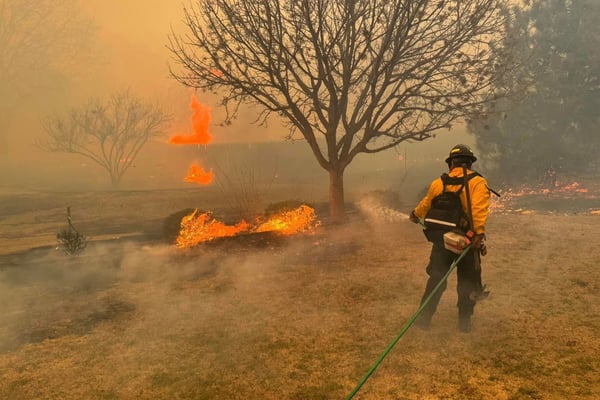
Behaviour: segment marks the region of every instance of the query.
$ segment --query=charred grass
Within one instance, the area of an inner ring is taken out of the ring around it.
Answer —
[[[322,226],[315,235],[285,238],[233,239],[182,251],[157,241],[110,240],[93,242],[80,256],[66,256],[51,247],[52,231],[48,233],[47,247],[0,255],[0,299],[3,311],[0,317],[0,399],[341,399],[347,396],[416,311],[425,282],[429,247],[418,227],[408,223],[372,222],[354,213],[351,223],[341,226]],[[477,306],[472,334],[460,334],[456,328],[456,278],[452,276],[430,330],[423,331],[411,326],[354,398],[365,399],[600,399],[600,303],[600,248],[592,242],[600,235],[600,216],[534,214],[493,214],[489,222],[488,255],[484,260],[484,279],[492,291],[491,297]],[[103,212],[104,231],[111,233],[111,215],[137,215],[119,220],[123,232],[138,232],[138,221],[155,221],[187,205],[181,198],[176,205],[159,204],[169,196],[159,195],[154,209],[147,204],[139,216],[126,205]],[[13,224],[5,238],[13,250],[31,247],[33,231],[38,232],[33,211],[14,212],[2,220]],[[83,223],[92,228],[95,213],[82,205]],[[49,218],[45,223],[60,226],[60,219]],[[43,212],[59,214],[59,205]],[[13,236],[20,231],[21,243]]]

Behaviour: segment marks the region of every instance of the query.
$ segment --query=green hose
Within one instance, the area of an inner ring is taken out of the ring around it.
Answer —
[[[471,246],[469,244],[453,262],[447,272],[440,281],[426,298],[413,316],[408,321],[394,340],[390,344],[379,358],[354,389],[345,400],[352,399],[371,375],[399,340],[411,326],[428,304],[433,296],[440,288],[443,285],[462,258],[467,254]]]

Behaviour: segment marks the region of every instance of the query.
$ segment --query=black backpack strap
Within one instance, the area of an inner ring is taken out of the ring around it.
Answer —
[[[467,175],[466,170],[467,172],[466,168],[463,164],[463,184],[466,188],[467,211],[467,216],[469,224],[469,229],[473,230],[474,226],[472,214],[470,192],[468,184],[469,180],[476,176],[481,176],[478,172],[474,172],[471,174]]]
[[[462,178],[452,177],[451,177],[446,173],[445,173],[440,176],[443,186],[443,192],[446,192],[446,186],[451,185],[461,185],[461,187],[454,193],[460,194],[462,190],[464,187],[464,182]]]
[[[463,164],[463,174],[465,185],[467,186],[466,190],[467,208],[467,216],[469,221],[470,229],[474,232],[474,227],[471,202],[470,193],[468,182],[472,177],[468,177],[466,173],[466,168]],[[476,249],[473,253],[475,270],[480,274],[481,266],[480,249]],[[476,176],[475,174],[482,176],[478,173],[474,173],[470,175]],[[479,286],[481,287],[481,282],[479,282]]]
[[[501,195],[496,191],[488,186],[487,187],[488,191],[489,191],[498,197],[501,197]]]
[[[467,175],[463,175],[462,177],[451,177],[447,175],[449,174],[443,174],[441,177],[442,181],[447,185],[464,185],[465,181],[464,177],[466,176],[466,181],[470,181],[473,178],[477,176],[483,176],[479,173],[477,172],[473,172]]]
[[[440,176],[443,186],[443,193],[445,190],[446,185],[447,187],[447,179],[449,178],[448,174],[445,173]]]

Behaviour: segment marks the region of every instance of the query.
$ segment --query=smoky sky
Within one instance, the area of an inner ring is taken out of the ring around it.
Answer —
[[[41,123],[43,119],[53,115],[64,115],[93,98],[101,99],[122,90],[128,90],[148,103],[158,103],[172,118],[165,128],[164,135],[157,137],[142,150],[135,165],[127,173],[124,186],[141,188],[186,187],[182,181],[191,163],[198,163],[208,171],[211,167],[207,162],[206,148],[196,146],[171,146],[165,145],[172,134],[190,132],[191,112],[189,105],[192,94],[211,109],[212,121],[210,128],[212,144],[247,143],[271,141],[284,142],[290,128],[274,117],[265,127],[253,123],[259,111],[249,106],[242,108],[239,118],[230,126],[220,126],[226,111],[218,105],[216,96],[192,91],[174,80],[169,74],[170,54],[166,46],[171,29],[177,33],[184,33],[182,3],[165,0],[137,0],[121,1],[90,0],[80,3],[80,10],[89,22],[93,37],[87,49],[82,49],[80,61],[76,53],[73,63],[60,87],[44,86],[30,88],[11,113],[6,144],[0,161],[2,186],[62,190],[109,188],[107,173],[91,161],[78,155],[61,153],[48,153],[35,146],[35,141],[46,136]],[[440,160],[454,144],[464,142],[472,143],[472,139],[461,127],[451,131],[441,132],[438,136],[423,143],[407,143],[399,148],[399,152],[414,160],[423,157]],[[365,171],[371,163],[374,170],[400,168],[398,155],[391,150],[382,154],[359,157],[348,171]],[[296,166],[299,175],[311,170],[325,177],[306,143],[300,141],[292,147],[302,160]]]

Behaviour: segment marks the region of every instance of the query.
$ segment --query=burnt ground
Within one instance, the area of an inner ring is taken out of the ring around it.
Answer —
[[[325,222],[314,234],[286,237],[271,234],[247,235],[214,241],[184,251],[170,245],[169,217],[199,201],[196,193],[142,193],[69,194],[74,225],[93,239],[79,255],[66,255],[56,247],[55,234],[65,221],[64,201],[50,194],[20,194],[14,199],[4,196],[0,216],[4,247],[0,257],[0,399],[322,399],[345,398],[416,311],[426,278],[424,269],[430,249],[418,227],[402,220],[370,219],[354,209],[348,224],[336,227]],[[455,277],[451,277],[430,331],[410,328],[354,398],[363,399],[595,399],[600,397],[600,326],[598,298],[600,250],[592,242],[600,233],[600,216],[593,214],[595,199],[545,196],[520,196],[490,216],[488,244],[489,254],[484,260],[484,279],[493,292],[491,298],[477,306],[473,332],[467,335],[456,332]],[[213,200],[201,199],[201,207],[210,208]]]

